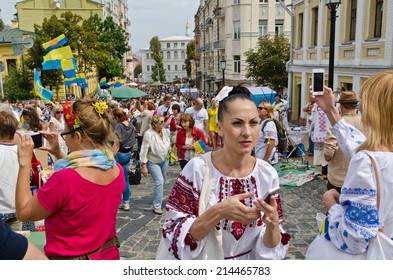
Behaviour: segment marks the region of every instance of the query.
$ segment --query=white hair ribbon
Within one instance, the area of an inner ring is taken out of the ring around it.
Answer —
[[[217,95],[214,99],[219,102],[220,102],[228,96],[229,92],[231,92],[233,88],[234,87],[224,86]]]

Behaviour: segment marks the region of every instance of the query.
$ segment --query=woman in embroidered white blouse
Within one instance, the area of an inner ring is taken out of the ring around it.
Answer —
[[[326,113],[333,128],[332,132],[337,138],[338,144],[347,156],[351,157],[348,171],[340,194],[335,190],[329,190],[324,194],[323,203],[328,211],[328,216],[325,221],[325,226],[321,231],[325,238],[330,241],[339,249],[352,255],[359,255],[366,252],[370,241],[376,236],[378,229],[383,228],[384,235],[393,238],[393,206],[391,202],[393,198],[393,138],[393,72],[379,72],[365,81],[360,90],[360,103],[364,135],[355,128],[347,123],[341,118],[337,109],[334,105],[334,97],[331,88],[325,87],[323,96],[317,96],[315,99],[317,103]],[[374,157],[379,167],[380,193],[380,206],[378,212],[377,201],[377,193],[374,169],[368,153]],[[311,246],[306,258],[330,259],[332,257],[314,253]]]
[[[249,96],[249,91],[243,87],[224,87],[216,97],[220,103],[217,116],[217,124],[218,134],[224,138],[224,148],[206,154],[209,167],[201,157],[194,158],[185,166],[177,180],[166,204],[166,220],[163,226],[163,235],[167,250],[177,259],[200,259],[209,233],[217,230],[221,236],[223,256],[226,259],[281,259],[285,257],[288,247],[289,235],[281,228],[282,216],[279,196],[271,197],[268,204],[261,199],[266,192],[279,185],[278,175],[274,168],[264,161],[251,156],[251,152],[259,135],[259,119],[256,105]],[[199,216],[198,211],[199,200],[203,178],[208,167],[211,171],[211,191],[205,212]],[[208,259],[217,259],[217,255],[212,254],[204,258]]]

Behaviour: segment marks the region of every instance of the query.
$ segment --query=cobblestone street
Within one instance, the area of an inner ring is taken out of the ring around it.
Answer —
[[[131,186],[131,207],[130,211],[119,210],[117,225],[118,236],[121,243],[121,259],[149,260],[155,259],[156,250],[160,240],[160,228],[164,219],[164,215],[160,216],[153,213],[151,204],[152,200],[152,179],[150,175],[146,178],[143,178],[140,185]],[[283,206],[285,223],[284,227],[291,235],[290,247],[286,259],[303,259],[308,246],[317,234],[316,213],[325,211],[320,200],[326,187],[326,182],[319,179],[315,179],[299,187],[281,187],[281,197]],[[180,166],[173,166],[168,168],[167,181],[164,192],[164,198],[168,195],[180,171]]]

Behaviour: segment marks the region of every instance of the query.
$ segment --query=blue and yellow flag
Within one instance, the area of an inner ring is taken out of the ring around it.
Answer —
[[[62,60],[61,61],[61,67],[64,73],[64,76],[67,78],[71,78],[76,77],[76,72],[78,69],[76,62],[74,58],[70,58],[72,59]]]
[[[59,48],[51,50],[47,55],[43,57],[44,62],[45,61],[58,60],[64,60],[73,58],[73,55],[70,46],[66,46],[66,47]]]
[[[47,70],[62,69],[61,65],[61,61],[59,60],[46,60],[48,61],[43,61],[42,64],[42,70]]]
[[[102,77],[104,78],[101,78],[99,83],[101,88],[102,87],[104,86],[107,87],[110,85],[107,83],[107,81],[106,77]]]
[[[207,147],[202,139],[200,139],[194,143],[194,145],[196,152],[201,153],[199,154],[204,153],[207,151]]]
[[[61,34],[61,35],[47,42],[42,44],[43,47],[45,51],[49,51],[62,46],[66,44],[68,41],[64,34]]]
[[[51,101],[53,96],[53,92],[44,88],[41,83],[40,78],[38,74],[36,69],[34,69],[34,94],[40,98],[46,100]]]
[[[87,79],[86,81],[85,74],[83,73],[78,73],[76,74],[77,82],[78,86],[82,88],[88,88]]]
[[[70,86],[70,85],[78,83],[77,82],[77,78],[75,77],[71,78],[65,78],[64,81],[64,85],[66,86]]]

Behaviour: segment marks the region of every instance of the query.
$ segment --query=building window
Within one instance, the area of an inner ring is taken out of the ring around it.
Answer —
[[[178,65],[175,65],[175,71],[178,71]]]
[[[150,65],[147,65],[147,72],[150,72]]]
[[[181,58],[184,59],[185,59],[185,51],[182,51],[181,54]]]
[[[259,0],[259,3],[268,3],[268,0]]]
[[[174,51],[174,59],[178,59],[178,52],[176,51]]]
[[[318,32],[318,7],[316,7],[312,9],[312,31],[311,46],[317,46]]]
[[[267,35],[267,20],[259,20],[259,38],[263,37]]]
[[[351,8],[350,25],[350,29],[349,40],[353,41],[355,40],[356,32],[356,26],[357,4],[357,0],[352,0],[351,3]]]
[[[171,59],[171,52],[169,51],[167,51],[167,59]]]
[[[167,43],[167,48],[170,48],[170,43]]]
[[[284,33],[284,20],[278,19],[276,20],[275,21],[275,34],[278,35],[283,35]]]
[[[298,43],[298,47],[301,48],[303,47],[303,13],[300,13],[298,17],[298,35],[299,33],[298,40],[299,40]]]
[[[146,53],[146,59],[149,59],[149,53]]]
[[[174,48],[177,48],[178,47],[178,43],[174,43]]]
[[[234,73],[240,73],[240,55],[235,55],[237,56],[233,56],[234,60]]]
[[[171,71],[171,65],[168,65],[167,67],[168,71]]]
[[[234,29],[234,38],[235,40],[239,40],[240,38],[240,21],[233,21]]]
[[[376,4],[375,9],[376,7],[375,14],[375,25],[374,34],[374,38],[380,38],[382,34],[382,28],[383,10],[383,0],[376,0]]]
[[[240,4],[240,0],[234,0],[234,2],[233,2],[235,5]]]
[[[185,71],[186,69],[186,67],[183,63],[182,67],[182,71]]]
[[[8,73],[12,72],[16,70],[16,59],[8,59],[6,60],[7,68]],[[0,74],[1,76],[1,72]]]
[[[181,44],[181,48],[185,48],[185,43],[183,41]]]

